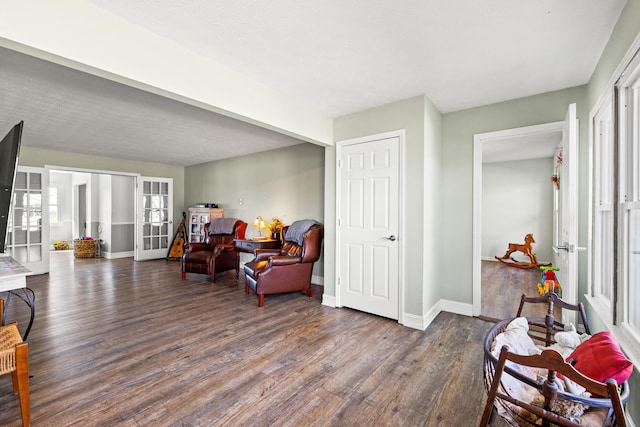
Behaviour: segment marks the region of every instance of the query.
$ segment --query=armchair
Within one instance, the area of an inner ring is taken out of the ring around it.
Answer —
[[[305,291],[310,298],[312,296],[311,285],[311,277],[314,262],[319,260],[323,237],[323,225],[311,220],[297,221],[283,229],[283,244],[281,249],[256,249],[255,254],[255,259],[245,264],[244,268],[245,274],[245,292],[249,294],[251,288],[258,296],[259,301],[258,306],[264,307],[264,294],[274,294],[298,291]]]
[[[236,270],[236,279],[239,275],[239,268],[234,239],[244,239],[247,223],[235,218],[215,218],[209,223],[205,224],[206,234],[205,242],[193,243],[188,243],[185,247],[185,251],[181,258],[181,264],[182,280],[186,280],[186,272],[193,273],[206,274],[210,276],[212,282],[216,282],[216,273],[234,269]]]

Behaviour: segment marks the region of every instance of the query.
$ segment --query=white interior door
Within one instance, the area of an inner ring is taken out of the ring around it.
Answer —
[[[578,187],[578,152],[577,148],[578,132],[578,122],[576,112],[576,104],[571,104],[568,109],[563,128],[562,139],[562,162],[558,165],[559,185],[555,199],[556,210],[554,216],[554,265],[560,269],[556,274],[563,290],[562,299],[574,305],[578,301],[577,283],[578,203],[577,197]]]
[[[8,251],[14,259],[35,274],[41,274],[49,272],[49,252],[50,248],[49,235],[49,208],[48,203],[49,175],[48,170],[41,168],[19,166],[16,174],[8,232]]]
[[[339,236],[338,273],[339,305],[394,319],[399,319],[399,166],[400,136],[353,143],[345,142],[338,150],[339,216],[338,220]]]
[[[166,257],[171,243],[173,228],[173,180],[169,178],[142,177],[137,177],[136,189],[137,193],[136,200],[136,241],[135,260],[139,261]]]

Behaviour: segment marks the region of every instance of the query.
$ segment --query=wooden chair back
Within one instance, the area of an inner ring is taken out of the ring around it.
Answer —
[[[523,314],[523,310],[526,303],[535,304],[548,304],[547,312],[543,322],[530,322],[530,335],[537,341],[545,342],[546,346],[549,346],[555,342],[553,336],[556,332],[565,330],[565,324],[555,318],[554,311],[557,307],[566,310],[578,312],[586,334],[591,335],[590,327],[583,304],[570,304],[564,301],[556,293],[549,293],[545,295],[537,297],[528,297],[522,293],[520,304],[515,317],[521,317]]]
[[[553,424],[569,427],[579,427],[579,424],[550,410],[555,399],[568,395],[557,387],[557,373],[583,386],[589,392],[596,396],[602,396],[610,399],[614,420],[611,424],[621,427],[626,427],[624,412],[617,384],[612,378],[605,383],[597,382],[581,374],[569,363],[565,361],[559,353],[553,350],[545,350],[539,355],[524,356],[509,352],[508,347],[504,346],[501,350],[495,370],[495,374],[490,389],[480,425],[482,427],[487,426],[496,398],[500,398],[537,416],[543,420],[542,426]],[[544,407],[535,406],[529,403],[516,399],[502,391],[500,387],[502,374],[504,373],[507,360],[527,367],[548,369],[548,376],[541,386],[540,391],[544,398]]]

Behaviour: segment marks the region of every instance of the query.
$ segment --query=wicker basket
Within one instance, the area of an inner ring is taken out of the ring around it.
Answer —
[[[97,252],[96,247],[99,240],[83,240],[77,239],[79,240],[74,240],[74,256],[77,258],[91,258],[95,257]]]

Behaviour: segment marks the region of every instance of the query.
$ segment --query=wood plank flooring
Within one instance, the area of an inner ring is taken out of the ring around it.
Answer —
[[[510,318],[516,315],[522,293],[528,296],[538,296],[537,284],[541,281],[541,272],[538,268],[528,269],[515,268],[496,261],[489,261],[483,260],[481,266],[481,278],[482,288],[481,313],[483,317],[489,320]],[[544,306],[526,304],[522,315],[532,317],[545,317],[546,311]]]
[[[322,288],[314,286],[314,298],[307,298],[302,292],[266,297],[264,308],[257,308],[257,296],[244,294],[244,278],[237,280],[232,272],[219,274],[217,283],[212,285],[204,275],[188,274],[186,282],[180,280],[179,263],[163,260],[134,263],[131,259],[74,259],[72,252],[53,252],[51,274],[29,277],[27,285],[36,292],[36,319],[29,337],[32,422],[33,426],[474,426],[479,422],[486,395],[482,382],[482,340],[492,324],[482,320],[442,312],[425,332],[400,326],[397,322],[348,309],[335,309],[320,305]],[[12,396],[10,375],[0,376],[0,426],[20,426],[18,396]],[[8,316],[26,325],[27,308],[20,301],[12,300]]]

